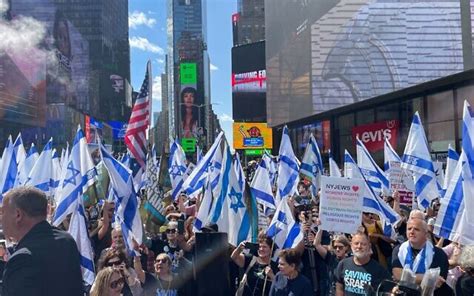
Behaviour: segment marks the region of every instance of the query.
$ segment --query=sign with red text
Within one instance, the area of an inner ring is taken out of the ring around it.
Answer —
[[[390,120],[388,121],[378,122],[376,123],[365,125],[353,127],[352,132],[353,140],[355,144],[357,136],[364,144],[369,152],[375,152],[384,149],[384,139],[387,138],[394,149],[396,149],[397,141],[397,135],[399,127],[399,120]]]
[[[396,190],[399,192],[400,198],[400,204],[406,205],[411,207],[414,194],[415,187],[413,179],[411,175],[400,167],[400,162],[396,161],[390,161],[390,169],[386,171],[390,183],[390,187],[392,192]]]
[[[321,227],[323,230],[347,233],[352,233],[356,232],[361,224],[363,203],[364,181],[361,179],[348,179],[344,178],[321,176],[321,183],[320,212],[319,217],[321,221]]]

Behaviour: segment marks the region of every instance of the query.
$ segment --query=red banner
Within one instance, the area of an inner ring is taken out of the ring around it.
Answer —
[[[353,127],[352,133],[354,144],[357,136],[363,143],[370,152],[375,152],[384,149],[384,139],[387,138],[394,149],[396,149],[397,141],[397,135],[399,127],[399,120],[391,120],[389,121],[379,122],[371,124]]]

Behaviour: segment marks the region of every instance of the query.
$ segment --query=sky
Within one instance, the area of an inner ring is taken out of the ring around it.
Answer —
[[[131,84],[135,90],[140,88],[144,77],[147,61],[152,60],[153,92],[153,111],[161,111],[161,75],[165,69],[165,58],[167,47],[166,22],[167,12],[167,0],[129,0],[129,33],[131,56]],[[237,11],[236,0],[207,0],[207,40],[209,56],[211,61],[211,101],[215,112],[219,117],[221,125],[230,144],[232,147],[232,103],[231,80],[231,62],[232,32],[231,15]]]

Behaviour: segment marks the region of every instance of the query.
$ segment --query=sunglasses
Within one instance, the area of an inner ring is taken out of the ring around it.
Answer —
[[[176,233],[176,229],[168,229],[167,228],[166,233],[171,233],[169,234],[173,233]]]
[[[155,262],[156,263],[160,264],[163,263],[167,263],[167,260],[165,259],[156,259]]]
[[[118,265],[122,264],[122,261],[110,261],[105,264],[107,267],[119,266]]]
[[[344,249],[344,246],[342,245],[336,245],[335,244],[334,249],[339,250],[340,249]]]
[[[111,289],[115,289],[120,286],[123,286],[125,282],[124,283],[124,278],[121,278],[117,280],[110,283],[110,287]]]

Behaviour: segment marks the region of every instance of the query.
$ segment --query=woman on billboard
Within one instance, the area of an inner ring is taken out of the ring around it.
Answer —
[[[182,90],[181,95],[181,123],[183,130],[183,138],[197,137],[199,113],[198,107],[195,103],[197,93],[195,88],[191,87],[187,87]]]

